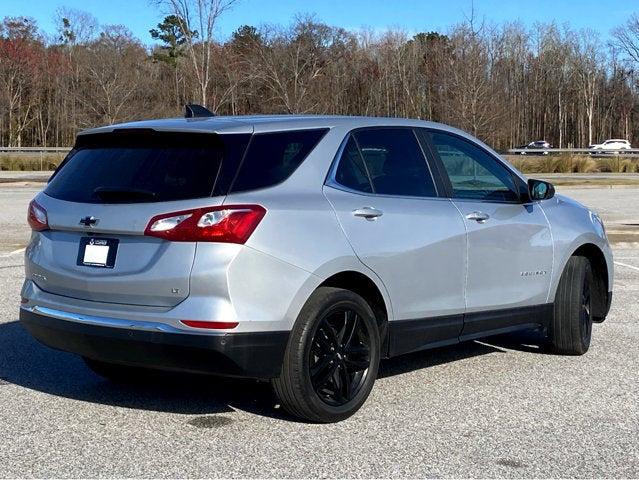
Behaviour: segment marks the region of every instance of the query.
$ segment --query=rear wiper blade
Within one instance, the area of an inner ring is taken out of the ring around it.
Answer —
[[[109,187],[103,186],[101,187],[97,187],[93,192],[100,200],[109,201],[125,201],[129,200],[146,201],[152,201],[156,196],[155,192],[141,189],[117,187]]]

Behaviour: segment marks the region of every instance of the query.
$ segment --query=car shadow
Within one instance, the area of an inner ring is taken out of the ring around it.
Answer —
[[[527,353],[546,354],[553,354],[546,347],[546,339],[541,330],[527,330],[517,332],[484,338],[477,341],[486,346],[506,350],[514,350]]]
[[[18,321],[0,324],[0,389],[6,384],[14,384],[40,392],[72,399],[112,406],[189,415],[212,415],[228,413],[237,409],[263,416],[292,421],[297,421],[280,409],[268,383],[251,380],[222,378],[199,375],[158,372],[139,379],[133,383],[116,383],[105,380],[90,370],[80,357],[46,347],[31,337]],[[504,351],[506,340],[493,337],[492,342],[473,342],[414,353],[383,361],[380,367],[379,377],[387,377],[481,355]],[[508,345],[516,343],[511,338]]]
[[[201,375],[154,372],[144,378],[140,377],[129,383],[118,383],[107,381],[90,370],[79,356],[52,349],[37,342],[22,326],[18,321],[0,324],[0,382],[14,384],[38,391],[67,398],[113,406],[192,415],[203,415],[227,413],[237,408],[269,416],[284,416],[275,409],[269,384],[250,380],[217,378]]]
[[[504,352],[498,347],[471,341],[448,346],[414,352],[389,359],[381,362],[379,371],[378,378],[383,378],[390,377],[410,372],[466,359],[487,354]]]

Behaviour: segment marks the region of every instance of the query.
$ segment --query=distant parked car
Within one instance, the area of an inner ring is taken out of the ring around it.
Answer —
[[[526,145],[519,147],[525,150],[532,150],[549,149],[553,146],[548,142],[544,140],[539,140],[537,141],[533,141]],[[547,151],[540,152],[530,151],[531,152],[522,151],[521,155],[547,155],[550,153]]]
[[[607,152],[626,150],[633,148],[628,140],[620,139],[609,139],[600,144],[595,144],[589,145],[589,149],[594,150],[599,150]]]

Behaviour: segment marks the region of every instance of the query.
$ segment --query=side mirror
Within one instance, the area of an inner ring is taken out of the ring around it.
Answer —
[[[554,186],[550,183],[545,181],[533,179],[528,179],[528,186],[529,196],[532,201],[546,200],[552,198],[555,194],[555,190]]]

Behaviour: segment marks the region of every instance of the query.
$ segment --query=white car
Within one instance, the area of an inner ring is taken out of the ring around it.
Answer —
[[[589,145],[589,149],[594,150],[617,151],[630,149],[632,148],[630,143],[628,140],[620,139],[609,139],[600,144],[595,144]]]

